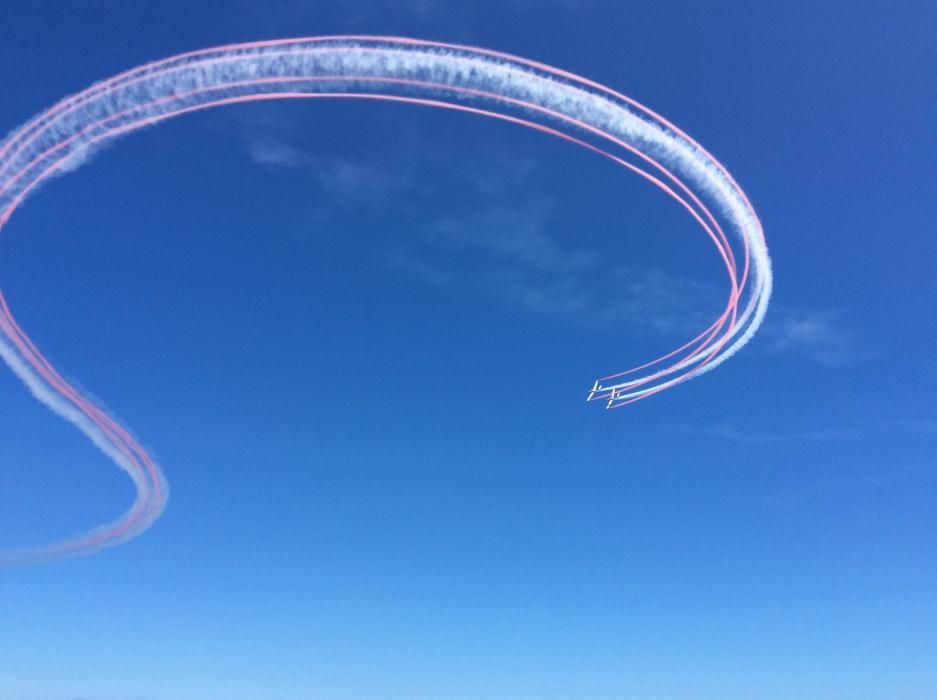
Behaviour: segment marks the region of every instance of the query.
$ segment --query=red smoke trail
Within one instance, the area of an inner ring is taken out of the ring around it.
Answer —
[[[734,352],[759,325],[770,290],[770,271],[761,228],[750,202],[722,165],[677,127],[628,97],[572,73],[502,53],[462,46],[398,38],[342,36],[249,43],[191,52],[124,72],[60,102],[13,134],[0,147],[0,229],[24,199],[44,181],[63,170],[75,155],[123,134],[178,115],[222,105],[261,100],[331,98],[383,100],[456,110],[510,122],[562,139],[606,158],[644,178],[683,207],[711,239],[727,272],[730,287],[725,310],[709,327],[676,349],[639,366],[596,381],[588,400],[606,399],[610,408],[638,401],[703,372]],[[122,518],[98,530],[58,543],[19,552],[17,558],[45,558],[90,552],[139,534],[159,516],[166,504],[168,490],[159,468],[130,434],[61,377],[18,325],[0,292],[0,347],[3,357],[39,399],[77,425],[129,472],[137,488],[137,501]],[[654,137],[669,144],[668,158],[707,183],[710,195],[731,198],[721,205],[730,211],[736,201],[745,221],[733,221],[742,238],[743,262],[741,271],[723,226],[710,207],[678,174],[638,146],[641,128],[652,129]],[[230,75],[306,67],[329,56],[353,60],[386,73],[293,74],[234,80]],[[596,96],[612,116],[639,115],[642,120],[632,124],[634,144],[607,127],[591,112]],[[759,250],[760,281],[741,316],[746,335],[729,346],[739,331],[739,305],[749,279],[752,245]],[[491,84],[501,86],[501,71],[524,69],[502,91],[457,83],[483,80],[460,72],[463,62],[473,62]],[[408,70],[450,64],[446,81],[407,77]],[[664,367],[646,375],[612,384],[604,383],[660,366]],[[468,99],[492,104],[512,113],[463,104]],[[434,97],[387,93],[382,90],[426,92]],[[582,104],[567,105],[566,92],[578,96]],[[519,114],[536,116],[557,125],[550,127]],[[524,96],[526,91],[541,95],[542,102]],[[687,153],[700,161],[687,166]],[[329,83],[342,89],[325,90]],[[190,88],[192,80],[205,83]],[[585,140],[594,136],[601,145]]]

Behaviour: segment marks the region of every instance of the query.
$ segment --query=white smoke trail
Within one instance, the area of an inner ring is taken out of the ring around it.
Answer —
[[[147,524],[158,517],[166,503],[166,497],[155,503],[150,502],[152,491],[149,484],[135,464],[116,448],[108,436],[78,408],[48,386],[7,341],[5,337],[0,336],[0,357],[23,383],[34,397],[54,413],[73,425],[82,433],[117,466],[127,473],[133,482],[136,492],[135,500],[123,516],[82,535],[48,545],[29,547],[0,552],[0,564],[34,562],[71,554],[89,554],[111,544],[126,541],[145,529],[146,525],[141,521],[136,527],[130,522],[135,515],[152,511],[145,520]],[[94,540],[101,533],[123,529],[127,525],[127,530],[114,541],[109,540],[94,544],[85,540]],[[168,484],[160,474],[160,482],[164,492],[168,495]]]
[[[511,56],[467,47],[383,37],[327,37],[243,44],[189,53],[128,71],[58,103],[11,133],[0,145],[0,228],[19,204],[47,178],[79,167],[92,153],[120,135],[181,113],[219,104],[278,97],[353,96],[408,101],[503,116],[528,125],[542,124],[558,135],[565,134],[618,160],[638,152],[657,162],[654,176],[677,187],[675,198],[682,202],[685,180],[700,199],[685,205],[706,228],[711,206],[744,251],[738,254],[751,261],[750,279],[744,289],[733,290],[727,314],[743,301],[734,323],[725,323],[694,351],[676,355],[673,363],[632,379],[596,388],[609,393],[610,405],[640,398],[716,367],[737,352],[752,337],[764,318],[772,286],[771,266],[761,226],[747,198],[722,165],[676,127],[627,98],[577,76]],[[139,450],[131,438],[115,441],[104,423],[91,419],[40,376],[39,358],[23,355],[5,326],[0,326],[0,356],[36,397],[83,432],[133,478],[138,491],[137,507],[149,509],[141,530],[166,506],[162,477],[155,465],[146,475],[139,463],[125,458],[125,449]]]

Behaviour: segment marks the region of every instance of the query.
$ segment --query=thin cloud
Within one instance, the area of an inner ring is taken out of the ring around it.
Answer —
[[[556,203],[540,191],[537,180],[540,163],[504,149],[504,158],[496,165],[467,162],[445,187],[460,190],[471,206],[458,208],[413,227],[414,234],[377,253],[384,267],[431,284],[468,284],[512,307],[539,316],[551,316],[590,327],[636,328],[663,337],[689,336],[708,326],[725,301],[718,285],[657,270],[624,265],[601,267],[596,251],[563,245],[551,227]],[[273,133],[289,133],[289,124],[274,123],[266,134],[247,143],[249,156],[258,163],[270,167],[303,168],[326,195],[316,211],[327,222],[336,212],[362,209],[376,211],[396,199],[411,198],[423,209],[432,212],[443,186],[426,177],[416,178],[416,173],[434,169],[446,160],[438,153],[414,152],[407,158],[323,158],[304,152]]]
[[[503,270],[488,274],[489,288],[513,307],[539,315],[568,317],[590,312],[594,304],[592,295],[585,289],[577,278],[569,276],[562,277],[552,276],[536,279],[528,273],[516,270],[512,271]]]
[[[366,206],[372,208],[382,206],[390,200],[413,189],[414,180],[412,172],[404,168],[393,168],[381,162],[348,158],[330,158],[328,159],[315,159],[311,164],[311,172],[318,185],[331,197],[335,205],[346,208],[351,207]]]
[[[713,437],[740,443],[753,444],[764,444],[794,442],[847,442],[856,441],[868,437],[868,431],[862,430],[827,430],[792,432],[788,433],[740,430],[727,425],[699,428],[685,427],[673,432],[678,432],[682,434]]]
[[[390,270],[401,272],[420,279],[433,285],[440,285],[451,281],[451,275],[441,266],[413,250],[401,247],[385,251],[381,257],[385,267]]]
[[[774,354],[794,354],[829,367],[854,365],[871,357],[872,351],[856,331],[849,328],[837,311],[796,309],[775,305],[762,330],[763,340],[759,346]]]
[[[274,132],[290,132],[290,125],[280,117],[278,122],[266,125],[265,134],[247,136],[245,143],[247,154],[254,163],[265,167],[302,169],[329,198],[328,206],[334,209],[350,208],[363,206],[373,209],[384,205],[395,197],[416,191],[414,174],[409,166],[399,166],[399,161],[393,164],[384,160],[343,157],[322,157],[293,145],[288,136],[274,135]],[[277,120],[277,114],[253,118],[255,131],[262,129],[265,119]]]
[[[884,435],[916,435],[926,437],[937,436],[937,420],[925,420],[885,421],[864,427],[847,429],[829,429],[809,431],[776,432],[739,429],[726,424],[704,427],[693,427],[667,428],[665,432],[712,437],[746,444],[763,444],[797,442],[816,442],[820,443],[843,442],[854,442]]]
[[[299,149],[269,136],[250,138],[247,144],[248,155],[255,163],[264,166],[295,168],[307,165],[310,161],[309,157]]]
[[[562,273],[589,268],[595,265],[597,258],[595,252],[583,250],[564,250],[546,231],[553,202],[541,197],[529,197],[523,200],[488,202],[483,208],[461,216],[449,216],[438,219],[424,228],[423,237],[428,244],[458,251],[479,251],[499,261],[544,272]]]
[[[659,269],[640,269],[628,266],[620,266],[613,270],[606,307],[596,310],[596,320],[602,323],[613,323],[640,326],[662,336],[686,335],[698,332],[708,326],[719,312],[719,305],[724,302],[717,287],[711,283],[673,274]]]
[[[937,436],[937,420],[918,420],[906,424],[906,428],[909,432],[922,435],[933,436]]]
[[[385,22],[389,19],[411,23],[417,26],[432,26],[443,22],[455,36],[467,39],[474,34],[486,23],[490,22],[490,14],[483,5],[467,2],[445,2],[441,0],[346,0],[342,4],[342,19],[345,27],[372,30],[375,22]],[[236,0],[236,9],[265,30],[280,34],[295,35],[297,26],[311,27],[321,23],[331,14],[332,6],[319,0]],[[540,16],[546,9],[575,14],[596,5],[597,0],[500,0],[499,7],[521,17]]]

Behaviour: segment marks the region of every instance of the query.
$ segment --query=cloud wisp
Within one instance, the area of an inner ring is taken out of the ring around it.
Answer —
[[[857,428],[783,432],[772,431],[742,430],[726,424],[707,427],[691,427],[687,426],[667,431],[688,435],[712,437],[745,444],[760,445],[803,442],[824,443],[832,443],[855,442],[883,435],[907,436],[915,436],[925,439],[937,436],[937,420],[923,420],[885,421]]]
[[[860,336],[845,325],[839,313],[828,310],[813,310],[782,307],[774,310],[771,321],[765,325],[763,347],[769,352],[777,354],[793,354],[801,356],[828,367],[841,367],[855,364],[869,358],[873,353]]]
[[[179,115],[216,106],[265,100],[335,98],[381,100],[454,110],[514,123],[564,140],[598,154],[649,181],[671,197],[705,231],[723,261],[730,285],[725,309],[700,335],[673,351],[633,369],[596,381],[588,397],[616,408],[650,396],[719,366],[750,340],[764,319],[772,285],[771,266],[761,225],[747,197],[722,164],[678,127],[626,96],[574,74],[503,53],[469,47],[390,37],[339,36],[253,42],[191,52],[129,70],[65,99],[13,131],[0,145],[0,227],[4,226],[19,205],[47,179],[76,168],[87,157],[120,136]],[[139,535],[157,519],[167,504],[168,490],[161,470],[126,430],[61,377],[18,325],[0,294],[0,356],[41,402],[77,427],[134,480],[136,499],[128,512],[117,521],[66,540],[17,553],[19,559],[42,559],[89,553]],[[533,265],[554,267],[560,263],[549,243],[528,230],[526,237],[484,244]],[[298,154],[268,146],[254,153],[269,164],[288,165]],[[331,174],[336,188],[362,174],[339,169]],[[468,246],[457,232],[449,231],[450,238]],[[577,264],[590,264],[584,255]]]

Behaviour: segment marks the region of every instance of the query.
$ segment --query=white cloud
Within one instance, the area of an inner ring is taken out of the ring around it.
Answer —
[[[415,227],[414,235],[377,254],[384,266],[433,284],[467,283],[517,309],[540,315],[555,316],[594,327],[613,325],[624,329],[637,328],[663,336],[688,337],[709,325],[724,305],[723,294],[715,284],[687,278],[660,270],[626,266],[601,266],[596,251],[563,245],[551,229],[555,202],[540,192],[537,181],[540,163],[502,148],[495,167],[488,161],[465,162],[446,186],[425,175],[447,164],[446,154],[417,152],[379,158],[319,157],[305,152],[270,133],[289,133],[289,124],[275,123],[260,127],[268,134],[248,140],[248,152],[255,161],[268,166],[301,168],[325,194],[318,210],[322,220],[330,220],[337,211],[365,208],[374,212],[396,198],[414,200],[417,209],[438,210],[437,195],[454,186],[468,203]]]
[[[658,269],[643,269],[622,265],[613,270],[605,307],[596,310],[596,319],[602,323],[617,323],[645,327],[665,336],[686,335],[699,332],[711,324],[721,311],[721,306],[725,301],[714,284],[677,275]]]
[[[906,428],[909,432],[921,435],[933,436],[937,436],[937,420],[917,420],[906,423]]]
[[[386,251],[382,257],[385,265],[388,269],[401,272],[421,279],[433,285],[439,285],[450,281],[451,275],[441,266],[413,250],[401,247]]]
[[[570,316],[588,312],[593,304],[592,296],[581,284],[577,278],[552,276],[534,278],[530,275],[519,271],[500,271],[488,275],[489,287],[509,304],[522,310],[540,315],[563,316]]]
[[[925,438],[937,436],[937,420],[900,420],[884,421],[858,428],[784,432],[749,430],[743,430],[724,424],[706,427],[692,427],[686,426],[674,429],[668,428],[667,432],[677,432],[682,434],[714,437],[740,443],[759,444],[794,442],[853,442],[878,436],[893,435],[917,435]]]
[[[838,442],[853,441],[868,437],[868,430],[827,430],[792,432],[788,433],[761,431],[740,430],[727,425],[720,425],[703,428],[695,428],[685,427],[676,431],[684,434],[708,436],[724,439],[734,442],[753,444],[762,444],[805,441],[810,442]]]
[[[319,186],[332,198],[335,205],[342,207],[366,206],[374,208],[384,204],[391,198],[400,195],[413,188],[413,176],[406,168],[389,166],[381,162],[347,158],[319,158],[312,162],[310,171]]]
[[[549,273],[565,273],[593,266],[598,258],[594,252],[582,250],[564,250],[547,232],[551,203],[544,198],[528,197],[520,200],[489,201],[473,212],[439,218],[426,227],[423,234],[426,242],[432,245],[460,251],[477,250],[499,261]]]
[[[834,311],[795,309],[776,304],[769,315],[762,330],[763,341],[758,345],[774,353],[795,354],[830,367],[852,365],[867,359],[872,355],[871,350],[856,331],[849,329],[843,321],[840,313]]]
[[[296,168],[308,164],[309,160],[308,156],[300,150],[270,136],[252,137],[247,144],[248,155],[255,163],[265,166]]]

